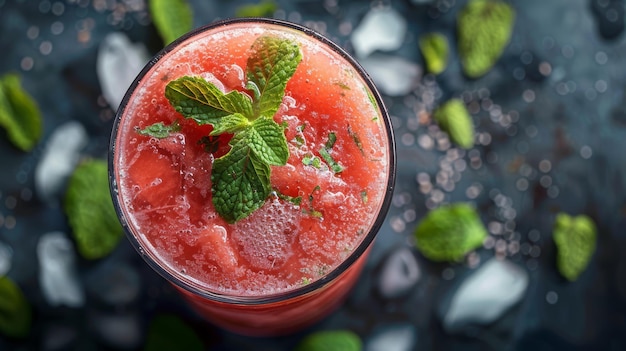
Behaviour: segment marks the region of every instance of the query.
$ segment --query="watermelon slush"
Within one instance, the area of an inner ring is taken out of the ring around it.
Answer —
[[[151,267],[173,284],[202,316],[217,325],[239,333],[253,335],[274,335],[296,331],[324,317],[340,304],[356,281],[365,262],[368,250],[385,217],[391,198],[395,176],[395,149],[391,125],[381,100],[372,83],[355,61],[333,43],[308,29],[287,22],[258,19],[240,19],[215,23],[192,32],[168,46],[147,65],[130,88],[117,114],[113,132],[110,160],[111,188],[118,214],[130,241]],[[226,92],[235,90],[248,94],[245,70],[252,43],[263,34],[297,41],[303,58],[286,86],[285,94],[274,120],[284,127],[289,149],[287,165],[271,167],[271,194],[260,208],[244,219],[231,224],[217,214],[212,202],[211,173],[214,160],[229,152],[229,135],[208,137],[213,127],[185,118],[171,106],[164,93],[167,83],[183,76],[202,77]],[[140,135],[137,131],[159,122],[166,124],[179,123],[180,129],[163,138]]]

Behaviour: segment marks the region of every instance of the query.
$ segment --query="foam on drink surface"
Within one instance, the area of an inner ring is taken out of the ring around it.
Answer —
[[[227,140],[220,140],[219,150],[214,154],[206,152],[202,142],[212,129],[209,125],[200,126],[175,112],[164,96],[165,84],[184,75],[201,76],[227,91],[235,89],[243,91],[245,84],[244,69],[249,48],[256,36],[266,32],[260,26],[253,31],[238,29],[215,36],[205,36],[169,54],[145,77],[127,109],[120,131],[127,134],[118,141],[120,152],[117,162],[126,165],[119,173],[119,181],[124,205],[140,242],[168,270],[211,291],[241,295],[255,295],[285,291],[322,277],[349,255],[369,230],[378,212],[386,189],[388,148],[383,124],[364,84],[352,67],[343,63],[335,53],[295,34],[288,35],[300,43],[304,58],[287,87],[287,93],[274,120],[285,125],[290,154],[287,166],[272,167],[271,183],[276,191],[259,210],[233,225],[227,223],[215,213],[211,202],[210,177],[213,160],[228,151]],[[337,175],[324,163],[319,167],[304,164],[302,159],[314,155],[325,146],[330,133],[336,134],[337,140],[328,153],[345,168]],[[163,139],[140,136],[133,130],[158,122],[170,123],[175,120],[181,121],[181,131]],[[302,198],[299,205],[280,198],[279,194]],[[273,31],[271,35],[285,35]]]

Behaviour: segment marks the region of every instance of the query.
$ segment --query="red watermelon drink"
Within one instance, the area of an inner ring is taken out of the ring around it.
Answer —
[[[367,252],[389,208],[395,176],[395,149],[391,125],[381,100],[369,78],[352,58],[331,42],[308,29],[290,23],[261,19],[240,19],[216,23],[189,33],[163,50],[142,71],[129,90],[117,114],[112,137],[110,161],[111,188],[118,214],[132,244],[152,268],[172,283],[201,315],[218,326],[247,335],[273,335],[294,332],[326,316],[342,302],[362,270]]]

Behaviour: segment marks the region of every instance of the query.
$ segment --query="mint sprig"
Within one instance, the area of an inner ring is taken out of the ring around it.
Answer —
[[[227,154],[215,159],[211,175],[213,202],[217,212],[230,223],[243,219],[262,206],[271,192],[270,178],[271,166],[285,165],[289,156],[289,152],[283,126],[275,122],[273,118],[282,103],[287,83],[294,73],[302,57],[298,45],[291,40],[270,36],[261,36],[252,45],[246,68],[248,81],[246,87],[252,95],[235,90],[225,93],[212,83],[200,77],[185,76],[170,82],[166,87],[165,95],[173,107],[186,118],[191,118],[199,124],[210,124],[214,127],[209,135],[234,134],[228,145],[232,146]]]

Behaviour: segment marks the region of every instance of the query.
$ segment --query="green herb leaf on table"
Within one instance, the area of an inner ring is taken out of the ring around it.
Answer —
[[[211,175],[212,185],[212,200],[217,212],[230,223],[243,219],[262,206],[271,192],[270,180],[271,166],[285,165],[289,156],[289,151],[283,127],[272,119],[282,103],[287,83],[295,71],[302,57],[298,45],[290,40],[267,36],[261,36],[253,43],[250,56],[247,61],[247,87],[252,93],[252,97],[239,91],[223,92],[213,84],[200,77],[185,76],[168,83],[165,94],[171,105],[186,118],[191,118],[199,124],[210,124],[214,127],[209,136],[216,136],[227,133],[234,135],[228,144],[232,147],[227,154],[215,159]]]
[[[177,132],[181,130],[180,124],[176,121],[169,125],[165,125],[163,122],[159,122],[142,129],[137,130],[138,134],[154,137],[160,139],[166,138],[172,134],[172,133]]]
[[[429,212],[421,221],[418,225],[415,232],[416,244],[418,250],[427,258],[433,261],[446,262],[457,262],[463,259],[467,253],[481,246],[484,240],[487,236],[487,232],[479,216],[474,207],[466,203],[454,203],[456,204],[445,205]]]
[[[193,23],[193,13],[190,4],[185,0],[149,0],[149,9],[152,20],[165,45],[170,43],[179,37],[192,29]]]
[[[459,13],[457,20],[458,42],[458,49],[463,70],[468,77],[477,78],[487,73],[501,56],[512,35],[515,17],[514,9],[505,2],[498,0],[470,0]]]
[[[250,4],[242,5],[236,8],[235,15],[237,17],[271,17],[278,8],[278,5],[274,1],[268,0],[266,1],[262,1],[256,4]]]
[[[358,335],[351,331],[347,330],[329,330],[327,331],[320,331],[307,335],[296,347],[295,351],[359,351],[363,349],[363,343]]]
[[[331,331],[321,331],[310,334],[301,340],[299,344],[296,346],[295,351],[358,351],[362,350],[362,342],[359,336],[354,332],[347,330],[333,330]]]
[[[451,99],[439,106],[433,113],[433,117],[441,129],[447,133],[453,143],[464,149],[468,149],[474,146],[474,133],[475,133],[473,121],[463,101],[459,99]]]
[[[425,61],[426,67],[428,72],[436,75],[442,73],[446,68],[448,63],[449,47],[447,38],[442,33],[429,33],[421,36],[419,39],[419,46]]]
[[[81,162],[70,177],[64,201],[64,209],[77,245],[78,252],[86,259],[97,259],[106,256],[115,248],[123,234],[123,230],[116,215],[109,189],[107,162],[93,159]]]
[[[585,215],[573,216],[563,213],[559,213],[556,217],[553,232],[553,237],[557,250],[557,267],[559,271],[564,277],[570,281],[575,281],[587,267],[596,249],[596,245],[597,229],[592,219]]]
[[[194,330],[178,317],[173,315],[166,314],[162,315],[157,315],[151,322],[148,330],[146,342],[143,351],[169,351],[173,350],[196,351],[205,350],[202,341]]]
[[[28,151],[32,150],[39,140],[42,134],[43,128],[43,123],[41,113],[36,102],[22,87],[20,77],[16,74],[7,74],[0,78],[0,126],[4,128],[10,141],[17,147],[24,151]]]
[[[24,338],[30,333],[32,316],[31,313],[31,308],[22,291],[19,286],[14,283],[9,277],[4,276],[0,278],[0,333],[6,336],[14,338]]]

